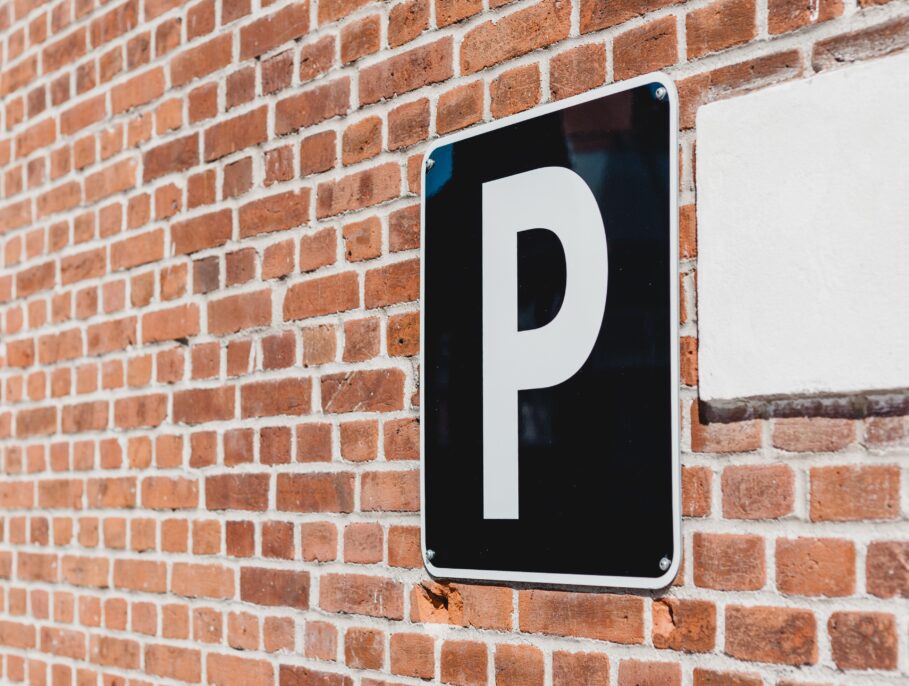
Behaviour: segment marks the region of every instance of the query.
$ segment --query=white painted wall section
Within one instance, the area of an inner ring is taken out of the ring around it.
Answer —
[[[909,53],[814,76],[700,108],[697,119],[698,301],[700,395],[703,400],[731,400],[751,397],[827,393],[844,394],[909,387]]]

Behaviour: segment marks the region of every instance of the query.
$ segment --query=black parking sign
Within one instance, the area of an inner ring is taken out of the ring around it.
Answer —
[[[427,153],[423,183],[423,356],[421,368],[423,467],[423,545],[425,564],[432,575],[449,578],[647,588],[665,587],[676,576],[681,557],[678,457],[677,96],[671,80],[659,73],[588,93],[442,139]]]

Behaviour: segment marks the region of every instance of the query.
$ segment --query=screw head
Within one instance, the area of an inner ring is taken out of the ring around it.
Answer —
[[[654,92],[654,96],[655,96],[657,100],[663,101],[667,97],[668,93],[667,89],[663,86],[659,86]]]
[[[432,561],[435,556],[435,551],[431,549],[427,549],[426,554],[426,556],[427,560]]]
[[[432,169],[435,163],[435,159],[429,158],[426,162],[426,170],[428,171]]]
[[[664,556],[660,561],[659,564],[661,571],[667,571],[671,565],[671,560],[667,557]]]

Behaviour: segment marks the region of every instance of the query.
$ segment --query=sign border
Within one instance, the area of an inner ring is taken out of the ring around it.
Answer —
[[[520,113],[439,138],[426,149],[421,166],[420,240],[420,302],[421,306],[420,329],[420,480],[421,524],[420,541],[423,564],[432,577],[456,580],[484,581],[657,590],[667,587],[677,576],[682,560],[681,533],[679,407],[679,333],[678,156],[679,107],[677,90],[672,78],[663,72],[654,72],[621,82],[601,87],[563,100],[542,105]],[[427,556],[426,536],[425,463],[425,343],[425,298],[426,164],[435,150],[455,142],[576,105],[652,83],[658,83],[666,89],[669,105],[670,146],[669,163],[670,203],[670,304],[670,337],[671,375],[675,382],[671,386],[673,538],[674,555],[669,568],[660,577],[637,577],[467,569],[435,567]]]

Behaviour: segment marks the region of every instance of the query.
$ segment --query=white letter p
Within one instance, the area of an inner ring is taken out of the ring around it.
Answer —
[[[519,437],[518,393],[522,389],[548,388],[569,379],[583,366],[596,343],[605,311],[608,275],[607,243],[599,207],[589,185],[575,172],[563,167],[545,167],[482,184],[482,279],[483,411],[483,487],[484,519],[517,519],[519,515],[518,469]],[[541,328],[522,331],[518,330],[518,232],[544,227],[559,238],[566,258],[566,286],[562,306],[553,320]]]

